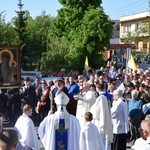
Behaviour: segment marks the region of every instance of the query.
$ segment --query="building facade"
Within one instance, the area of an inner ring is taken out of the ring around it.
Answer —
[[[111,20],[113,27],[113,35],[111,39],[110,40],[110,44],[119,44],[119,35],[120,29],[119,20]]]
[[[150,54],[150,12],[144,12],[140,13],[127,16],[121,17],[120,20],[120,44],[134,44],[137,51],[146,52],[144,53]]]

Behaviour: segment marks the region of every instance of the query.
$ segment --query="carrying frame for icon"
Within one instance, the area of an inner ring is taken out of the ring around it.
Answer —
[[[20,86],[21,80],[21,66],[20,51],[20,47],[16,45],[2,45],[4,46],[0,46],[0,89],[11,88],[16,88]]]

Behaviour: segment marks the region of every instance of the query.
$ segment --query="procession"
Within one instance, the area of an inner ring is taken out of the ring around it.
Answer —
[[[149,143],[150,111],[149,102],[150,104],[150,69],[142,70],[138,64],[136,71],[130,70],[128,74],[125,73],[125,69],[116,69],[113,65],[109,68],[100,67],[99,71],[97,72],[93,69],[89,69],[89,71],[83,70],[83,74],[76,76],[68,76],[61,72],[59,78],[53,77],[53,81],[39,80],[38,76],[33,83],[31,83],[29,77],[23,78],[21,87],[17,89],[1,90],[0,99],[1,105],[1,126],[0,147],[13,145],[17,150],[28,149],[40,150],[38,139],[39,138],[45,150],[57,150],[61,149],[66,150],[124,150],[128,147],[134,150],[149,149],[150,147]],[[18,134],[18,140],[11,142],[11,131],[3,129],[3,126],[8,122],[7,118],[13,125],[14,134]],[[2,140],[5,136],[9,139],[6,143]],[[35,130],[35,124],[38,124],[37,130]],[[11,93],[9,98],[6,93]],[[44,78],[48,77],[48,75],[44,74]]]
[[[100,0],[57,0],[53,1],[27,0],[12,0],[14,1],[1,0],[0,11],[0,150],[150,150],[150,1],[144,0],[123,1],[115,0],[113,2]]]

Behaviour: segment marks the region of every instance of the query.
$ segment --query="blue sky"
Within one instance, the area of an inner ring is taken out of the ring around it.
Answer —
[[[122,16],[124,16],[141,12],[148,11],[149,9],[149,5],[148,0],[102,0],[102,7],[103,7],[106,14],[112,19],[118,19]],[[23,5],[24,3],[23,9],[29,11],[31,16],[34,17],[35,17],[41,14],[41,13],[44,9],[48,15],[49,14],[52,16],[56,16],[57,14],[57,10],[61,8],[62,7],[59,3],[58,0],[22,0]],[[0,12],[6,11],[4,12],[6,20],[6,21],[10,21],[14,16],[16,16],[15,10],[18,10],[18,0],[0,0]]]

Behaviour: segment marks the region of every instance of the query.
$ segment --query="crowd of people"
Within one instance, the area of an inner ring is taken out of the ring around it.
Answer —
[[[22,82],[22,86],[18,89],[1,90],[0,99],[0,111],[4,116],[5,119],[9,118],[10,120],[14,122],[14,130],[17,130],[19,145],[25,147],[29,146],[32,149],[39,150],[38,141],[36,132],[34,128],[34,124],[38,119],[39,123],[38,132],[40,140],[42,141],[43,145],[46,150],[60,150],[58,149],[68,150],[126,150],[126,147],[131,147],[132,150],[146,150],[150,149],[150,120],[148,117],[150,113],[150,68],[143,70],[137,64],[137,70],[135,71],[131,69],[128,70],[119,68],[118,70],[113,66],[110,68],[101,67],[97,73],[94,69],[90,69],[88,73],[84,70],[83,74],[76,76],[72,73],[68,74],[60,74],[60,79],[55,79],[52,81],[47,82],[43,79],[41,82],[39,78],[35,78],[35,81],[32,85],[29,78],[27,76]],[[22,107],[23,115],[21,109]],[[127,145],[127,140],[129,141]]]

